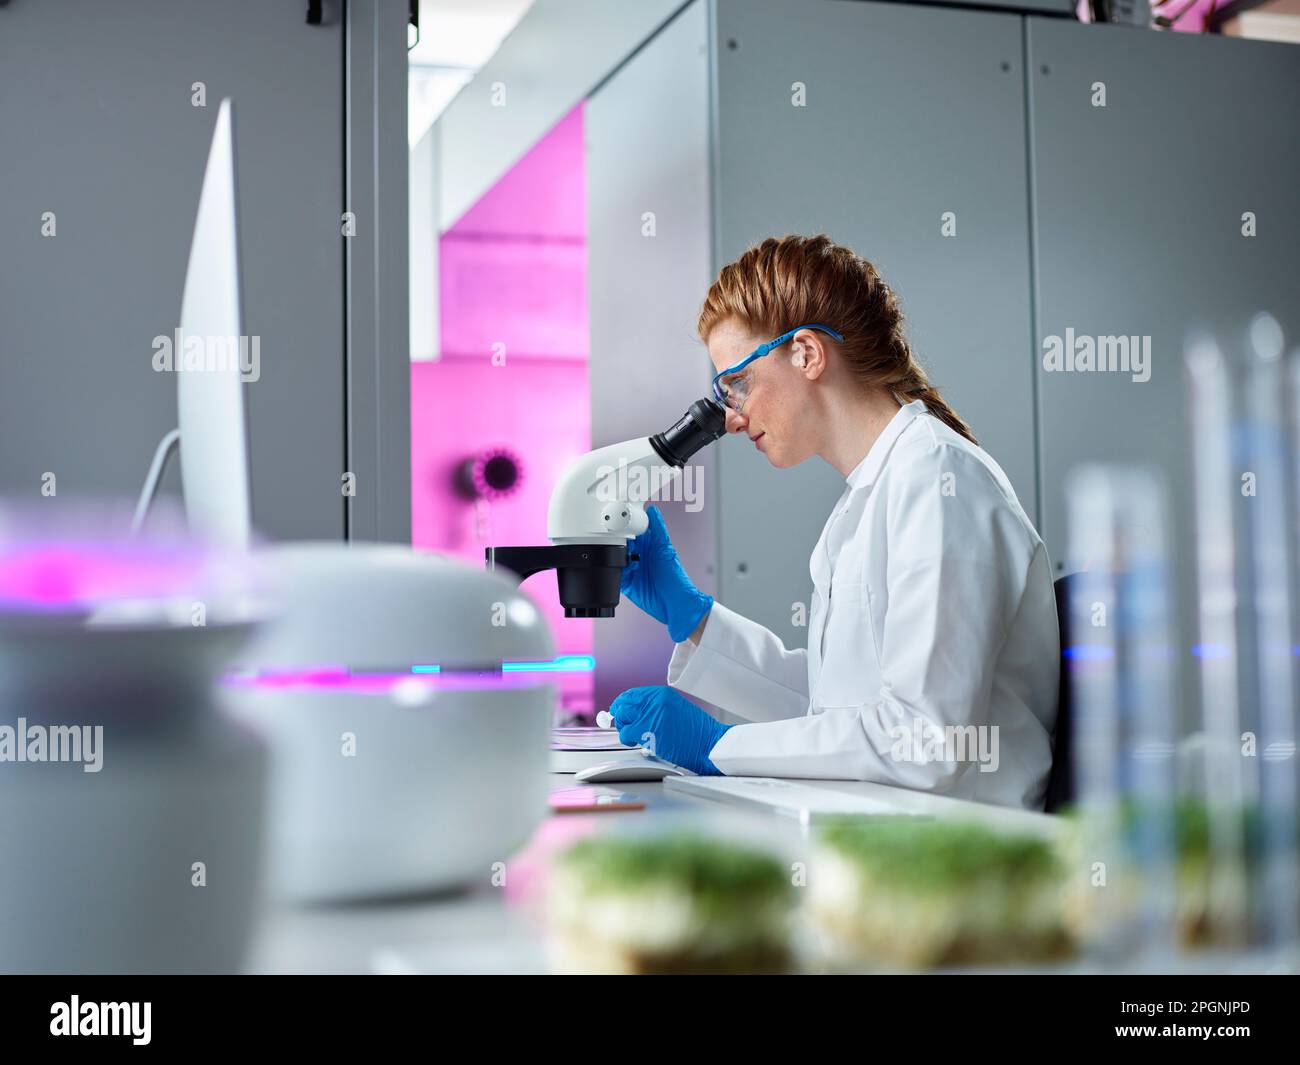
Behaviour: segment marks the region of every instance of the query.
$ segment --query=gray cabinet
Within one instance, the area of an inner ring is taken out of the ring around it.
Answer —
[[[246,333],[260,337],[262,379],[245,386],[250,425],[254,520],[271,537],[341,537],[345,531],[340,475],[345,468],[343,179],[344,30],[335,4],[326,25],[306,25],[302,3],[255,0],[134,0],[122,3],[15,0],[0,12],[0,494],[39,500],[42,474],[55,473],[58,493],[51,505],[86,494],[135,499],[159,438],[176,424],[175,378],[151,369],[152,339],[176,329],[193,220],[218,102],[228,94],[235,102]],[[203,82],[207,107],[193,106],[195,82]],[[46,211],[54,214],[55,236],[41,233]],[[163,486],[178,490],[175,463]]]
[[[912,342],[938,385],[1008,475],[1060,567],[1066,554],[1064,482],[1070,467],[1089,461],[1147,462],[1162,470],[1180,507],[1188,500],[1181,343],[1189,326],[1239,330],[1257,309],[1272,310],[1292,338],[1299,336],[1300,218],[1296,210],[1296,176],[1300,171],[1300,49],[1288,45],[1143,31],[998,11],[846,0],[697,0],[600,86],[589,102],[593,422],[603,443],[645,430],[699,391],[708,359],[692,333],[698,307],[717,269],[765,236],[825,231],[873,261],[902,298]],[[792,608],[811,594],[806,560],[844,481],[819,461],[777,472],[743,440],[725,439],[710,449],[706,516],[671,515],[687,544],[692,573],[727,605],[768,626],[794,647],[806,641]],[[1077,335],[1151,337],[1152,377],[1143,384],[1122,373],[1047,373],[1042,342],[1069,329]],[[662,206],[655,240],[639,237],[640,212]],[[631,386],[638,399],[624,419],[608,417]],[[1193,642],[1191,603],[1183,603],[1184,647]],[[1254,212],[1257,236],[1242,237],[1242,214]],[[596,640],[618,641],[617,627],[639,625],[621,618]],[[945,211],[956,217],[956,236],[941,235]],[[642,661],[654,627],[636,633]],[[1098,82],[1105,82],[1106,107],[1092,105]],[[711,537],[712,551],[700,561],[701,536]]]
[[[1007,473],[1029,515],[1034,515],[1033,408],[1028,301],[1029,275],[1021,21],[1016,15],[873,3],[790,3],[785,0],[718,0],[717,8],[715,221],[719,267],[765,236],[825,232],[873,262],[901,298],[912,343],[937,386]],[[718,446],[720,590],[724,603],[772,628],[790,645],[804,645],[807,631],[793,624],[793,603],[809,603],[811,583],[806,561],[845,482],[833,469],[816,460],[794,470],[776,470],[744,440],[730,439]],[[941,235],[943,213],[955,215],[956,236]],[[796,82],[805,87],[805,106],[792,106]]]
[[[1162,469],[1186,504],[1187,438],[1182,349],[1189,329],[1199,326],[1238,336],[1254,312],[1266,308],[1280,320],[1289,337],[1300,337],[1300,213],[1297,209],[1300,139],[1294,108],[1300,97],[1300,49],[1287,45],[1159,34],[1032,19],[1028,21],[1034,185],[1036,369],[1042,414],[1043,531],[1059,560],[1065,545],[1064,476],[1079,460],[1148,461]],[[1135,380],[1135,373],[1045,370],[1043,341],[1069,329],[1081,336],[1150,337],[1149,381]],[[1257,236],[1242,236],[1245,212],[1255,213]],[[1105,86],[1105,108],[1092,105],[1098,83]]]
[[[1029,513],[1035,513],[1029,259],[1021,21],[1017,16],[875,3],[699,0],[599,88],[588,102],[593,419],[598,444],[663,427],[654,423],[706,389],[711,364],[693,329],[699,306],[717,269],[765,236],[825,231],[873,261],[901,296],[912,341],[935,381],[1006,470]],[[729,437],[706,451],[704,514],[669,514],[675,541],[684,536],[691,574],[729,606],[773,628],[792,647],[807,641],[795,604],[811,600],[807,558],[845,482],[833,469],[818,461],[777,472],[745,440]],[[597,657],[606,671],[612,645],[627,646],[611,669],[644,653],[652,633],[620,615],[613,630],[597,628]],[[642,211],[657,210],[655,238],[640,236]],[[945,211],[956,216],[956,236],[940,232]],[[791,104],[796,81],[806,88],[806,107]],[[662,671],[646,678],[638,666],[636,683],[662,682]],[[620,410],[616,397],[638,396],[630,410]]]
[[[1071,468],[1084,461],[1146,463],[1163,474],[1176,512],[1175,539],[1185,703],[1196,702],[1189,649],[1196,642],[1190,474],[1182,350],[1190,329],[1209,328],[1230,344],[1259,309],[1271,311],[1293,342],[1300,334],[1300,215],[1296,205],[1300,168],[1300,47],[1180,34],[1158,34],[1032,18],[1027,20],[1036,276],[1034,294],[1042,483],[1042,533],[1059,568],[1064,563],[1067,542],[1065,480]],[[1140,373],[1117,371],[1045,369],[1044,342],[1071,329],[1077,338],[1120,337],[1149,347],[1149,365]],[[1254,214],[1256,236],[1243,236],[1245,213]]]

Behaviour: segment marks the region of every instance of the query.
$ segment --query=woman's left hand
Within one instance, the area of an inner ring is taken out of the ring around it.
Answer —
[[[621,742],[627,745],[645,747],[651,754],[702,775],[722,775],[709,759],[710,752],[721,737],[731,726],[723,725],[674,689],[664,686],[645,686],[626,690],[614,700],[610,708]]]

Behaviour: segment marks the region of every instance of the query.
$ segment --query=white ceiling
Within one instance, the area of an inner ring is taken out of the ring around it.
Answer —
[[[420,0],[420,43],[408,52],[409,72],[408,136],[412,146],[418,141],[473,74],[493,56],[502,42],[529,9],[534,0]]]

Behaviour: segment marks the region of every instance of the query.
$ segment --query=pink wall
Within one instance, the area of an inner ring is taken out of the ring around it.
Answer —
[[[545,544],[549,490],[568,459],[590,450],[586,281],[586,198],[582,108],[580,104],[541,140],[441,238],[439,250],[441,359],[412,364],[412,527],[414,546],[456,555],[481,566],[486,545]],[[464,500],[453,490],[453,473],[465,458],[490,448],[506,448],[520,458],[523,474],[519,487],[510,497],[483,505]],[[560,654],[592,654],[592,621],[562,618],[553,571],[530,578],[524,586],[549,616]],[[565,709],[582,715],[591,713],[592,681],[590,673],[560,675]]]

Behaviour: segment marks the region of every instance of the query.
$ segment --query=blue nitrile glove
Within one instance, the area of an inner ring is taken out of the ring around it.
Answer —
[[[731,726],[722,724],[674,689],[664,686],[645,686],[627,690],[618,696],[609,707],[621,742],[629,746],[642,746],[658,757],[702,775],[722,775],[708,757],[716,743]]]
[[[628,543],[628,553],[639,555],[638,561],[628,563],[621,575],[621,592],[643,611],[668,627],[669,636],[677,643],[685,642],[714,603],[713,597],[700,593],[687,575],[672,544],[662,515],[657,507],[651,506],[646,511],[649,522],[648,530]]]

